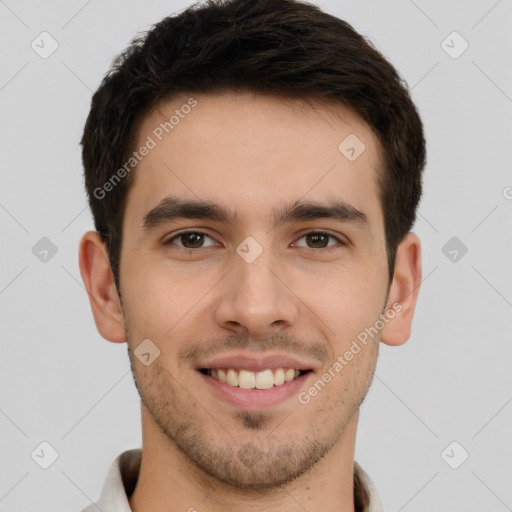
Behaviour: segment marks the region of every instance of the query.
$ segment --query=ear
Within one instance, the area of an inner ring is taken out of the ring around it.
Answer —
[[[96,326],[102,337],[112,342],[118,343],[126,341],[126,335],[121,305],[109,261],[107,249],[100,236],[96,231],[89,231],[82,236],[79,249],[79,265],[82,278],[88,294]]]
[[[380,338],[383,343],[394,346],[403,344],[409,339],[411,332],[411,326],[421,282],[422,267],[421,262],[421,246],[419,238],[414,233],[409,233],[399,245],[397,251],[393,280],[391,284],[385,314],[389,319],[382,330]]]

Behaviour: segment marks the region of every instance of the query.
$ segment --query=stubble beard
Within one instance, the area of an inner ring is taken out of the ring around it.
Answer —
[[[291,440],[289,432],[283,431],[281,441],[277,436],[281,420],[271,412],[240,411],[234,414],[232,421],[240,425],[240,433],[236,438],[230,437],[222,423],[230,420],[208,416],[208,424],[217,435],[217,440],[194,412],[203,408],[199,403],[189,406],[194,400],[162,365],[160,357],[147,367],[133,360],[129,333],[127,333],[128,352],[134,381],[142,402],[154,422],[172,446],[178,449],[199,471],[236,492],[248,493],[281,488],[308,472],[329,452],[340,439],[346,426],[364,400],[373,379],[376,358],[365,368],[367,381],[359,396],[352,396],[349,403],[346,396],[330,406],[330,416],[336,415],[337,420],[327,431],[321,423],[314,424],[302,438]],[[292,414],[307,413],[307,406],[299,406]],[[222,445],[218,441],[219,434],[229,438]],[[287,428],[294,422],[286,422]]]

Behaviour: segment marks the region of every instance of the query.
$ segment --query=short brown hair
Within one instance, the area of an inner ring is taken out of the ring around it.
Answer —
[[[414,223],[422,188],[422,172],[427,160],[422,123],[403,79],[368,39],[358,33],[346,22],[309,3],[291,0],[208,0],[194,5],[177,15],[166,17],[145,34],[134,39],[126,50],[117,57],[94,95],[81,142],[86,188],[96,228],[106,245],[116,285],[119,293],[119,270],[123,222],[127,193],[133,180],[132,172],[100,199],[97,192],[130,157],[139,123],[157,104],[178,94],[209,93],[228,91],[248,91],[280,97],[333,101],[350,107],[369,125],[377,137],[382,155],[382,169],[379,175],[380,199],[384,214],[389,277],[393,276],[397,247]]]

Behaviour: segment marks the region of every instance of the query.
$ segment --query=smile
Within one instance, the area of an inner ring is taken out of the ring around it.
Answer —
[[[311,370],[300,370],[292,368],[287,368],[267,369],[256,372],[244,369],[237,370],[232,368],[210,368],[200,370],[202,373],[230,386],[245,389],[268,389],[276,386],[280,386],[295,379]]]

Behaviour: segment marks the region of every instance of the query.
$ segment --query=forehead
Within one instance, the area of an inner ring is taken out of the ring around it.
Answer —
[[[134,150],[150,146],[135,168],[127,205],[127,215],[139,222],[149,210],[167,196],[181,196],[186,198],[212,200],[240,213],[237,217],[242,222],[248,217],[269,219],[269,204],[278,205],[303,198],[314,201],[343,199],[359,209],[364,209],[369,218],[380,216],[377,179],[380,159],[378,142],[369,126],[349,108],[339,104],[295,100],[245,93],[224,93],[204,95],[183,95],[162,103],[144,118],[138,128]]]

